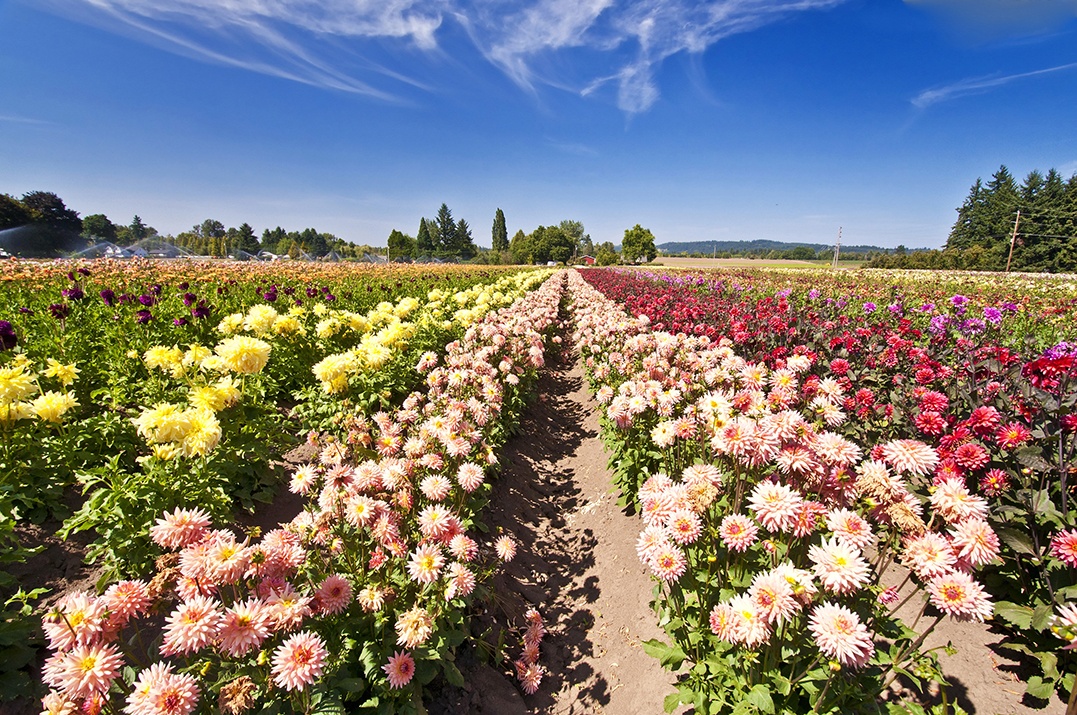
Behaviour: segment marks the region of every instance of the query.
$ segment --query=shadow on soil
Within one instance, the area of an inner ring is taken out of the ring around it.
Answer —
[[[547,668],[545,678],[536,694],[522,697],[514,678],[510,678],[511,662],[503,661],[500,675],[517,696],[509,699],[499,686],[497,694],[466,686],[462,692],[436,692],[429,712],[440,714],[474,712],[522,713],[550,711],[565,683],[590,683],[577,697],[580,702],[604,705],[610,701],[609,684],[600,673],[597,677],[585,659],[594,654],[594,645],[587,636],[595,618],[588,607],[600,597],[596,578],[580,579],[594,563],[595,536],[590,529],[573,529],[565,517],[581,507],[581,494],[571,462],[582,442],[597,435],[585,427],[587,413],[571,396],[582,387],[582,378],[568,375],[568,365],[555,365],[541,380],[536,391],[543,397],[525,413],[516,436],[506,444],[502,454],[503,471],[495,484],[486,521],[493,533],[503,530],[512,534],[521,545],[517,557],[490,582],[491,602],[477,620],[477,630],[494,643],[503,634],[506,656],[511,659],[519,657],[526,609],[538,607],[550,632],[542,643],[541,663]],[[492,673],[477,674],[486,691]],[[477,671],[494,669],[474,663]],[[457,664],[467,668],[469,657]],[[472,673],[463,673],[470,684]]]

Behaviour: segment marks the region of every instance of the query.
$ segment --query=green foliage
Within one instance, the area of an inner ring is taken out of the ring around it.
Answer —
[[[387,241],[389,260],[395,260],[399,258],[412,258],[416,257],[417,247],[416,239],[395,229],[393,229],[389,236]]]
[[[492,251],[502,252],[508,250],[509,244],[505,216],[501,208],[497,208],[492,228]]]
[[[622,256],[627,263],[650,263],[657,255],[655,244],[655,238],[651,231],[637,224],[633,227],[626,230],[622,242]]]
[[[612,242],[604,242],[599,244],[595,253],[596,265],[601,266],[607,266],[619,263],[620,258]]]

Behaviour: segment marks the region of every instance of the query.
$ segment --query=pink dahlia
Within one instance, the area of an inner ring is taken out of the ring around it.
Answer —
[[[259,647],[270,634],[270,615],[261,600],[252,598],[246,601],[235,603],[224,611],[219,631],[219,647],[225,653],[234,657],[239,657]]]
[[[919,536],[906,539],[901,557],[902,564],[909,568],[920,578],[926,580],[952,571],[957,563],[957,558],[952,544],[944,537],[934,532],[929,531]]]
[[[500,537],[495,541],[494,548],[499,558],[506,563],[512,561],[516,554],[517,548],[516,543],[512,536],[507,534]]]
[[[416,666],[414,660],[410,654],[405,651],[399,651],[390,657],[388,661],[382,668],[386,674],[391,688],[396,689],[402,688],[408,684],[414,676]]]
[[[702,523],[699,517],[691,511],[684,508],[673,513],[667,521],[666,528],[671,538],[676,542],[683,545],[694,543],[699,537],[702,531]]]
[[[838,661],[842,666],[856,669],[865,666],[875,651],[870,632],[854,612],[845,607],[827,602],[815,607],[809,620],[809,628],[820,651],[825,655]]]
[[[683,575],[687,566],[687,561],[682,551],[671,543],[667,542],[656,549],[649,564],[653,574],[667,583],[675,581]]]
[[[962,479],[947,479],[936,485],[930,497],[930,501],[935,511],[949,523],[954,523],[970,518],[987,519],[987,504],[984,499],[969,492]]]
[[[840,594],[852,593],[865,585],[870,577],[870,567],[858,550],[835,538],[830,540],[824,539],[821,544],[809,548],[809,557],[813,564],[813,570],[820,582],[827,590]]]
[[[771,481],[763,481],[756,486],[748,500],[748,504],[762,526],[772,532],[785,531],[791,530],[795,523],[803,500],[801,496],[789,486]]]
[[[958,558],[966,560],[973,566],[979,566],[989,563],[998,557],[1000,549],[999,539],[987,522],[978,518],[971,518],[957,523],[950,531],[951,542]]]
[[[113,644],[105,645],[79,645],[62,655],[61,668],[58,672],[58,688],[68,695],[75,698],[86,698],[92,695],[106,693],[120,673],[124,660]]]
[[[130,618],[142,614],[152,603],[147,584],[140,580],[125,580],[112,585],[106,591],[102,598],[110,614],[110,620],[113,624],[121,626],[127,623]]]
[[[211,523],[209,515],[201,509],[185,509],[177,508],[172,514],[167,513],[151,527],[150,534],[155,543],[164,548],[171,549],[178,549],[200,540],[205,534]]]
[[[931,603],[945,613],[960,621],[972,621],[982,622],[993,614],[993,607],[982,586],[969,575],[958,570],[933,578],[927,588]]]
[[[293,635],[274,651],[272,658],[272,673],[275,684],[289,691],[304,689],[322,675],[328,652],[322,639],[315,634],[305,631]]]
[[[732,615],[732,621],[729,634],[731,642],[742,644],[749,648],[754,648],[768,641],[772,633],[771,628],[762,612],[758,607],[745,593],[730,600],[729,605]]]
[[[339,574],[332,574],[324,579],[315,592],[315,599],[320,613],[330,615],[340,613],[350,604],[352,597],[352,587],[349,581],[343,576]]]
[[[848,509],[838,509],[830,512],[827,516],[826,526],[838,540],[858,550],[863,550],[873,542],[874,538],[871,526],[865,519]]]
[[[772,625],[790,620],[800,611],[800,604],[789,581],[783,576],[774,572],[756,574],[746,594],[757,607],[767,623]]]
[[[726,547],[732,551],[743,552],[755,542],[758,532],[758,526],[748,517],[741,514],[731,514],[724,518],[719,529],[719,535]]]
[[[1052,538],[1050,548],[1051,554],[1069,566],[1077,568],[1077,529],[1073,529],[1056,533]]]
[[[915,440],[894,440],[881,445],[881,452],[884,459],[898,472],[909,472],[919,476],[929,473],[939,461],[938,453],[930,446]]]
[[[161,650],[162,654],[169,655],[192,653],[202,649],[216,640],[222,620],[221,613],[217,610],[218,602],[203,596],[195,596],[178,606],[166,620],[165,635]]]

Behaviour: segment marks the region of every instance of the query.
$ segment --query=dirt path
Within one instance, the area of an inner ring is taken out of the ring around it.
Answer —
[[[661,713],[664,696],[673,691],[673,678],[642,650],[640,641],[662,636],[649,605],[652,585],[634,551],[637,518],[624,515],[618,508],[606,464],[595,405],[587,390],[580,366],[553,369],[540,386],[541,401],[525,416],[520,435],[509,444],[502,458],[506,467],[494,490],[488,523],[514,533],[523,548],[508,570],[494,581],[499,603],[517,625],[522,622],[522,611],[532,604],[540,609],[550,633],[542,644],[541,662],[549,670],[536,695],[522,697],[516,712],[571,714],[586,713]],[[514,658],[520,647],[513,642],[508,651]]]

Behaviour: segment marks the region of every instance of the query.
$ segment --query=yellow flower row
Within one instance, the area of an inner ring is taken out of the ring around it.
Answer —
[[[350,377],[362,371],[380,369],[395,355],[407,348],[408,341],[420,327],[434,327],[449,331],[455,326],[468,327],[491,310],[510,303],[546,278],[550,271],[531,271],[504,276],[491,284],[474,286],[451,294],[438,289],[429,291],[426,305],[411,297],[403,299],[395,306],[387,302],[379,304],[364,317],[345,311],[325,311],[327,317],[318,324],[318,337],[328,338],[346,328],[363,334],[359,344],[348,351],[328,355],[311,369],[327,394],[338,394],[346,391]],[[402,319],[416,313],[414,321],[406,322]]]
[[[39,376],[32,371],[32,362],[23,354],[19,354],[7,365],[0,367],[0,423],[9,426],[17,421],[34,417],[48,423],[59,424],[68,411],[79,406],[78,401],[65,392],[51,391],[41,391],[38,384]],[[64,387],[72,386],[79,373],[78,368],[73,364],[63,364],[52,358],[47,358],[47,368],[41,371],[41,376],[56,380]],[[42,393],[32,400],[28,399],[40,392]]]

